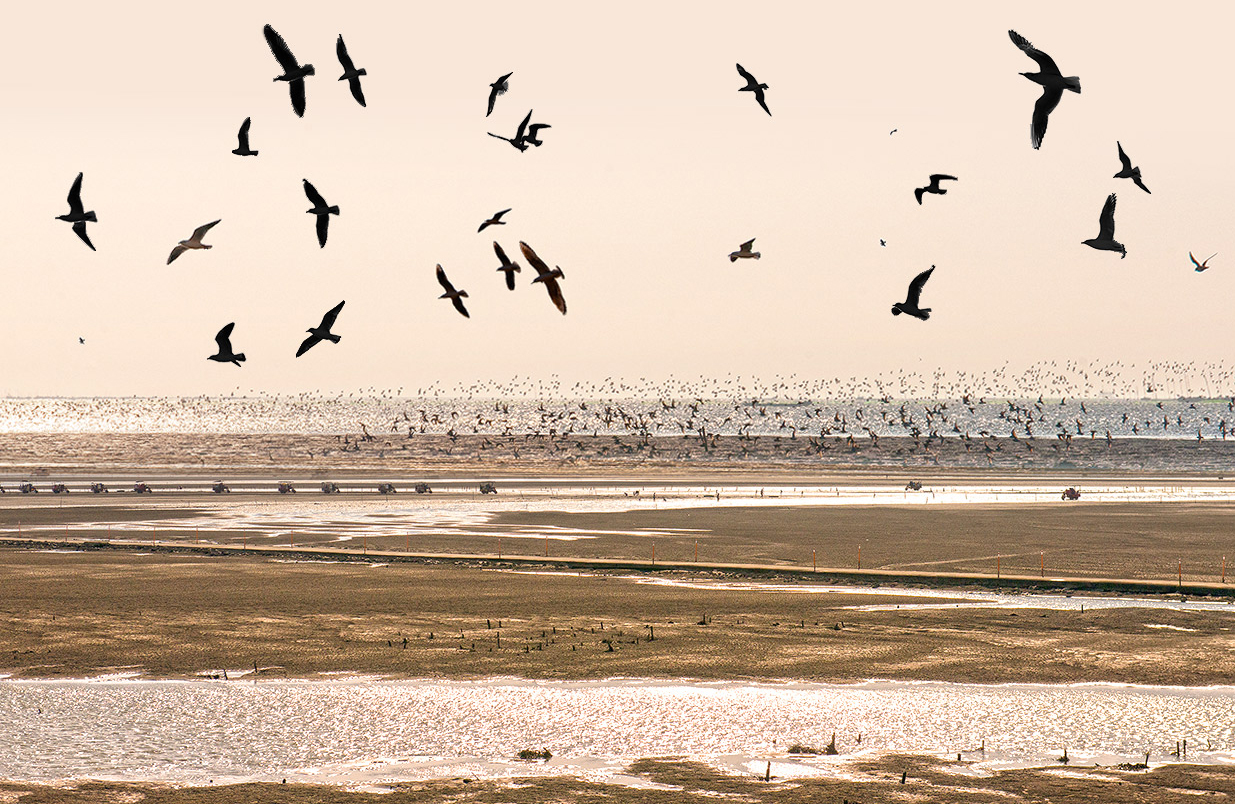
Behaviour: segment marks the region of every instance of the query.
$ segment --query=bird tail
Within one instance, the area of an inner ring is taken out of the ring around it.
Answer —
[[[97,217],[95,211],[91,211],[84,214],[84,221],[97,222]]]
[[[753,254],[753,258],[757,260],[761,258],[761,254],[760,252],[756,252],[754,253]]]
[[[1079,94],[1081,93],[1081,87],[1079,77],[1073,76],[1064,78],[1065,87],[1070,90]]]
[[[304,75],[315,75],[315,70],[314,66],[310,64],[303,65]]]
[[[337,343],[341,340],[340,336],[334,334],[326,335],[326,339],[331,341],[333,343]]]
[[[243,353],[233,355],[233,362],[236,362],[238,364],[245,361],[247,356]]]
[[[328,214],[332,214],[339,215],[340,213],[340,209],[338,205],[333,205],[327,208]]]
[[[924,309],[920,309],[921,320],[928,320],[930,316],[931,309],[929,307]]]

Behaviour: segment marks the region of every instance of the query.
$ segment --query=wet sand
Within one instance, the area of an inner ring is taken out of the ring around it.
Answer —
[[[1118,804],[1180,804],[1200,800],[1225,800],[1235,793],[1235,768],[1216,766],[1163,765],[1144,771],[1068,766],[974,773],[967,758],[957,762],[930,757],[891,755],[840,766],[836,778],[773,778],[767,782],[754,772],[747,776],[726,775],[702,764],[676,758],[639,760],[631,765],[622,784],[593,782],[573,776],[537,777],[535,763],[529,763],[529,777],[510,780],[451,779],[395,784],[361,791],[329,786],[266,784],[223,785],[187,788],[108,782],[81,782],[59,786],[0,783],[0,800],[30,803],[71,801],[86,804],[123,802],[153,804],[214,804],[218,802],[279,802],[283,804],[433,804],[462,801],[498,804],[537,804],[547,801],[575,804],[605,801],[627,804],[654,802],[669,804],[702,804],[720,799],[772,804],[908,801],[947,804],[996,802]]]

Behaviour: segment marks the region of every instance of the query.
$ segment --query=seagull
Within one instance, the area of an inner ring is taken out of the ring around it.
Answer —
[[[1209,260],[1216,256],[1216,252],[1202,262],[1198,263],[1196,259],[1193,256],[1191,252],[1189,252],[1189,257],[1194,266],[1195,272],[1202,272],[1210,268],[1207,264]]]
[[[938,194],[943,195],[948,191],[940,186],[940,181],[945,180],[958,180],[953,176],[941,174],[932,174],[929,178],[929,185],[925,187],[917,188],[914,191],[915,198],[920,206],[922,203],[922,197],[924,193]]]
[[[502,264],[496,270],[505,273],[506,284],[509,290],[514,290],[515,286],[514,273],[521,272],[521,268],[518,263],[510,262],[504,251],[495,240],[493,244],[496,255]]]
[[[748,82],[746,86],[739,88],[739,91],[751,91],[755,93],[756,100],[759,104],[770,117],[771,113],[765,101],[764,90],[769,89],[768,85],[760,83],[748,72],[739,64],[736,65],[738,73]]]
[[[906,301],[894,304],[891,311],[894,316],[903,313],[925,320],[929,319],[931,308],[919,308],[920,297],[923,287],[935,268],[933,264],[930,269],[923,272],[914,278],[909,286]]]
[[[880,245],[882,247],[886,247],[886,240],[882,238],[879,239]]]
[[[509,142],[512,146],[522,151],[526,151],[529,146],[525,139],[526,129],[532,114],[532,109],[528,113],[520,124],[518,129],[514,138],[508,138],[488,132],[490,136]]]
[[[1100,216],[1100,231],[1097,237],[1083,241],[1084,244],[1100,250],[1118,251],[1121,255],[1121,259],[1127,256],[1125,246],[1113,239],[1115,226],[1114,213],[1116,202],[1116,194],[1112,193],[1107,198]]]
[[[249,140],[249,131],[251,123],[251,117],[247,117],[238,131],[238,147],[232,150],[232,153],[241,156],[257,156],[259,152],[250,149]]]
[[[338,205],[327,206],[326,201],[306,178],[303,182],[306,195],[314,207],[306,211],[307,214],[315,214],[317,218],[316,229],[319,246],[324,248],[327,238],[328,231],[329,215],[340,215]]]
[[[264,28],[265,39],[272,53],[283,69],[283,74],[274,78],[274,81],[288,81],[292,106],[297,116],[303,117],[306,103],[304,77],[316,74],[312,64],[300,65],[282,38],[268,23]]]
[[[213,247],[201,242],[202,237],[213,227],[221,221],[222,219],[197,227],[189,239],[179,241],[178,245],[172,250],[168,258],[167,263],[169,265],[185,251],[191,249],[209,249]]]
[[[336,52],[344,72],[339,81],[348,80],[352,95],[363,108],[366,104],[360,81],[360,76],[368,75],[364,68],[356,69],[348,53],[343,38],[340,34],[336,43]]]
[[[538,275],[532,283],[540,282],[544,284],[553,303],[562,314],[566,315],[566,304],[559,285],[557,279],[564,278],[564,274],[558,265],[551,272],[546,263],[524,242],[520,240],[520,247],[524,256],[532,267],[536,269]]]
[[[1132,178],[1135,184],[1147,193],[1150,193],[1147,187],[1142,183],[1140,167],[1133,167],[1129,158],[1122,148],[1121,144],[1117,141],[1118,154],[1122,166],[1120,172],[1114,174],[1113,178]]]
[[[79,338],[79,344],[85,344],[85,342],[84,338],[80,337]]]
[[[492,113],[496,99],[499,96],[506,93],[509,88],[508,79],[513,73],[513,71],[502,76],[490,85],[491,89],[488,100],[488,106],[486,116],[487,117]]]
[[[729,258],[731,262],[735,262],[740,258],[746,258],[761,259],[760,253],[751,251],[755,238],[753,238],[740,245],[739,250],[729,254]]]
[[[97,222],[97,217],[94,211],[85,212],[80,196],[81,186],[84,174],[79,172],[71,188],[67,198],[70,209],[68,213],[57,217],[57,219],[73,223],[72,229],[77,235],[92,251],[96,250],[89,238],[86,229],[86,222]]]
[[[889,132],[889,136],[890,136],[898,131],[898,130],[896,127]]]
[[[446,292],[438,298],[443,299],[450,298],[456,310],[465,317],[470,318],[470,315],[463,303],[462,299],[468,297],[467,291],[456,290],[452,284],[448,279],[441,265],[439,263],[436,267],[436,276],[438,281]]]
[[[303,341],[295,356],[299,357],[322,340],[328,340],[334,343],[339,343],[340,336],[333,334],[330,330],[346,301],[341,301],[338,305],[327,312],[323,317],[318,327],[306,330],[311,335]]]
[[[543,145],[543,141],[538,138],[538,134],[539,130],[552,127],[548,124],[530,124],[528,128],[527,132],[523,139],[524,143],[538,147]]]
[[[1010,39],[1039,65],[1040,71],[1036,73],[1024,72],[1020,74],[1043,87],[1043,93],[1035,104],[1031,129],[1031,141],[1034,148],[1039,149],[1046,130],[1049,115],[1059,103],[1064,88],[1079,94],[1082,90],[1077,76],[1064,77],[1050,56],[1034,48],[1030,42],[1013,30],[1009,30]]]
[[[218,332],[215,338],[218,348],[218,353],[209,357],[207,359],[222,363],[230,362],[238,366],[247,359],[243,353],[237,354],[233,352],[230,340],[230,335],[235,325],[234,322],[226,325]]]
[[[482,231],[487,227],[491,225],[504,225],[507,223],[501,220],[501,218],[506,213],[511,211],[511,207],[494,214],[479,226],[478,233]]]

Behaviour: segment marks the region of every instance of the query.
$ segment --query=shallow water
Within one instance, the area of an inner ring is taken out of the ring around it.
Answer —
[[[991,767],[1051,762],[1065,746],[1074,762],[1117,762],[1142,757],[1147,749],[1160,762],[1176,739],[1189,739],[1191,761],[1229,762],[1235,741],[1235,688],[1151,688],[1103,685],[1061,686],[870,682],[858,685],[697,683],[621,679],[599,682],[537,682],[503,679],[472,682],[353,679],[317,681],[0,681],[0,778],[28,781],[91,777],[197,784],[241,779],[365,783],[463,774],[502,775],[548,772],[611,776],[636,757],[682,755],[741,772],[774,758],[777,774],[817,772],[835,759],[790,760],[785,753],[793,742],[823,748],[835,732],[842,755],[888,751],[957,754]],[[518,750],[543,747],[555,754],[547,767],[516,761]]]

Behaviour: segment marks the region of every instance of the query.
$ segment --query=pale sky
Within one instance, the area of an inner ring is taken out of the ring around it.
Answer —
[[[1235,12],[1230,4],[895,2],[873,4],[708,2],[372,3],[104,3],[28,4],[10,10],[0,79],[6,104],[0,226],[6,280],[0,288],[0,395],[127,395],[380,389],[558,374],[565,380],[792,374],[833,378],[906,368],[984,371],[1009,360],[1216,361],[1228,357],[1235,261],[1228,196],[1233,164],[1228,39]],[[1082,80],[1082,95],[1065,93],[1038,152],[1031,148],[1028,126],[1040,89],[1017,73],[1037,68],[1007,37],[1012,27]],[[564,271],[569,314],[561,317],[525,267],[512,294],[495,269],[494,238],[517,260],[520,238]],[[261,32],[271,23],[301,61],[315,64],[304,119],[295,116]],[[91,253],[57,217],[79,170],[97,253]],[[927,322],[889,314],[913,275],[937,265],[921,302],[935,311]],[[1116,234],[1128,258],[1086,247],[1107,194],[1117,191]],[[341,299],[348,301],[334,329],[343,339],[292,358],[305,330]],[[300,180],[306,177],[341,211],[320,250]],[[333,48],[340,33],[365,77],[366,109],[349,95]],[[485,133],[510,135],[530,108],[546,143],[523,154]],[[231,321],[244,368],[210,362],[216,330]],[[470,321],[437,296],[436,263],[469,295]],[[164,263],[175,242],[218,217],[204,250]],[[1142,171],[1152,196],[1117,178],[1117,139]],[[915,203],[912,191],[936,171],[959,177],[946,194]],[[741,88],[737,61],[768,86],[769,118]],[[488,84],[511,70],[510,90],[485,119]],[[230,154],[246,115],[256,159]],[[752,236],[763,259],[730,263],[726,255]],[[1205,274],[1193,273],[1187,253],[1218,254]],[[507,225],[476,233],[481,220],[508,206]]]

